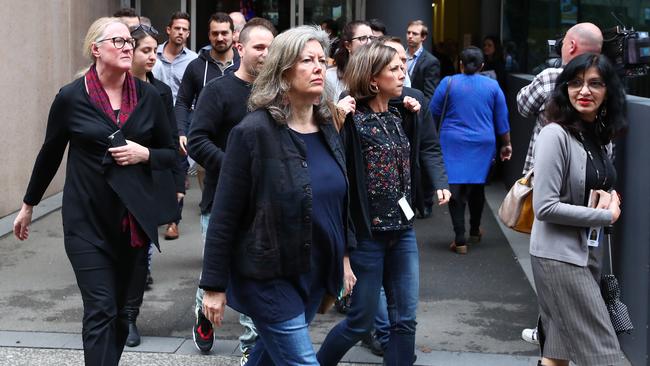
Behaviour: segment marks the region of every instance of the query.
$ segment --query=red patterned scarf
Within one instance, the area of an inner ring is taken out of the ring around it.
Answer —
[[[85,80],[89,96],[92,102],[101,110],[120,128],[124,125],[137,104],[137,95],[134,77],[127,71],[122,89],[122,98],[120,112],[117,119],[112,107],[108,96],[99,79],[95,65],[92,65],[89,70],[85,75]],[[129,211],[122,221],[122,229],[124,233],[129,232],[130,238],[130,246],[136,248],[142,248],[148,241],[148,237],[137,222],[134,216]]]
[[[108,96],[99,79],[95,66],[93,64],[85,76],[88,91],[91,101],[99,108],[114,122],[121,128],[135,108],[138,103],[134,77],[127,71],[122,91],[122,98],[119,116],[119,121],[117,120]]]

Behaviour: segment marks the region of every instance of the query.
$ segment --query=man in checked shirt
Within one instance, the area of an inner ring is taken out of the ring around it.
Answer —
[[[517,107],[520,114],[525,117],[536,116],[536,121],[530,141],[523,169],[523,175],[533,168],[533,149],[535,141],[542,128],[548,122],[543,113],[546,102],[550,97],[555,87],[555,81],[564,68],[547,68],[534,77],[531,83],[520,90],[517,95]],[[568,30],[562,40],[561,53],[562,65],[566,65],[575,57],[585,53],[601,53],[603,38],[601,31],[597,26],[591,23],[578,23]],[[521,335],[523,340],[535,344],[539,344],[538,328],[524,328]]]
[[[533,130],[523,170],[524,174],[533,168],[533,148],[535,140],[541,129],[547,122],[544,117],[543,113],[546,101],[550,98],[552,92],[555,87],[555,81],[563,70],[562,68],[548,68],[536,75],[531,83],[520,90],[517,95],[517,105],[519,113],[524,117],[537,116],[536,123]],[[603,38],[601,31],[597,26],[591,23],[578,23],[567,31],[562,41],[561,52],[562,65],[566,65],[575,57],[585,53],[601,53]]]

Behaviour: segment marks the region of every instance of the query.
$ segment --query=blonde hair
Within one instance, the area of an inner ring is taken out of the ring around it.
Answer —
[[[92,53],[92,45],[96,42],[102,39],[108,26],[116,23],[125,24],[119,18],[113,17],[101,17],[94,21],[90,26],[83,41],[82,54],[90,63],[90,64],[82,68],[76,75],[78,77],[83,76],[92,65],[96,63],[96,57]]]
[[[371,85],[371,78],[378,75],[382,70],[386,66],[390,63],[397,53],[395,49],[377,42],[360,47],[351,58],[344,75],[344,81],[348,87],[349,93],[352,97],[359,100],[370,99],[377,95],[378,90],[372,90]]]
[[[275,120],[280,123],[286,123],[290,113],[290,107],[287,98],[290,87],[290,82],[285,75],[297,62],[307,42],[314,40],[319,42],[327,56],[329,49],[329,39],[327,33],[323,31],[319,27],[303,25],[288,30],[278,35],[270,45],[268,55],[260,72],[253,84],[249,102],[249,110],[266,108]],[[321,97],[319,105],[315,107],[316,116],[323,120],[331,115],[325,98]]]

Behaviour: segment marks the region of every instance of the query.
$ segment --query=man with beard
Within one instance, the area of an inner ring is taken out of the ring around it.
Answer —
[[[232,128],[242,120],[247,112],[247,104],[252,85],[268,53],[268,48],[277,32],[269,21],[261,18],[253,18],[245,26],[240,33],[237,49],[241,58],[239,70],[216,79],[206,85],[198,100],[188,136],[188,148],[190,156],[205,168],[206,174],[202,199],[200,204],[202,233],[205,237],[212,207],[212,203],[218,180],[228,136]],[[197,348],[203,352],[208,352],[213,346],[213,327],[202,312],[203,290],[197,289],[195,309],[196,319],[193,336]],[[245,332],[240,338],[240,348],[243,354],[241,365],[245,363],[257,336],[252,320],[248,316],[240,315],[240,322],[245,328]]]
[[[191,110],[201,91],[208,82],[227,73],[235,72],[239,68],[240,57],[233,47],[233,40],[234,24],[228,13],[218,12],[211,15],[209,22],[209,36],[210,46],[201,49],[198,58],[189,63],[185,71],[175,104],[175,115],[178,125],[180,146],[182,153],[187,154],[187,138],[186,134],[189,130]]]

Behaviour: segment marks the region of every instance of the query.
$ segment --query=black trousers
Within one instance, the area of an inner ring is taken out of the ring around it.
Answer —
[[[478,235],[481,219],[482,212],[484,207],[485,200],[484,191],[484,184],[450,184],[451,199],[449,203],[449,209],[455,236],[455,243],[461,245],[466,243],[465,232],[465,205],[469,206],[470,220],[470,235]]]
[[[137,251],[133,272],[127,287],[127,295],[125,307],[125,311],[134,314],[136,318],[141,305],[142,305],[144,293],[146,286],[146,280],[148,271],[149,263],[148,264],[149,258],[148,254],[150,243],[143,249]]]
[[[66,252],[73,268],[82,297],[84,309],[82,334],[85,365],[92,366],[117,366],[124,348],[128,334],[128,324],[124,310],[129,284],[134,280],[135,268],[142,264],[146,269],[147,261],[147,246],[140,248],[132,248],[126,237],[119,243],[114,243],[114,256],[85,240],[72,236],[66,236],[65,241]],[[144,276],[141,281],[143,292],[146,279]]]

